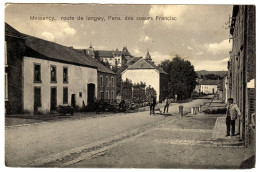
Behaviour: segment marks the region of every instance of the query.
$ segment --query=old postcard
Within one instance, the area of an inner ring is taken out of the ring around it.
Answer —
[[[256,10],[254,5],[209,5],[103,4],[31,4],[5,3],[5,90],[5,166],[10,167],[48,167],[89,168],[161,168],[184,169],[250,169],[255,167],[256,147],[255,143],[256,135],[256,21],[255,16]]]

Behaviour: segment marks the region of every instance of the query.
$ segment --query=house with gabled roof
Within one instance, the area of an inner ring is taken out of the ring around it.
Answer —
[[[82,50],[87,59],[92,60],[95,65],[97,68],[97,75],[98,73],[97,82],[97,100],[103,99],[106,100],[115,100],[117,95],[116,94],[116,81],[117,77],[116,73],[115,73],[107,67],[102,64],[96,59],[93,58],[86,53],[86,51]]]
[[[13,114],[26,113],[33,114],[37,113],[46,114],[56,110],[57,106],[62,105],[70,105],[76,107],[84,107],[93,102],[98,96],[99,89],[98,84],[98,72],[105,74],[111,75],[115,74],[111,70],[107,68],[94,59],[87,56],[81,51],[76,49],[38,38],[28,35],[23,34],[16,30],[6,23],[5,28],[6,62],[6,93],[7,93],[5,106],[6,110],[6,114]]]
[[[127,79],[128,79],[132,81],[132,83],[140,83],[142,82],[146,84],[146,87],[150,87],[154,88],[157,94],[156,100],[160,102],[164,100],[168,94],[168,74],[161,68],[157,66],[153,63],[151,59],[147,60],[143,58],[138,58],[137,61],[130,65],[121,73],[123,82]]]
[[[218,90],[218,85],[222,82],[224,81],[222,80],[202,80],[199,84],[200,92],[204,94],[215,94]]]

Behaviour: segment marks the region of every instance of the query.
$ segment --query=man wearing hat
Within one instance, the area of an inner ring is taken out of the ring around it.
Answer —
[[[233,98],[229,98],[228,100],[228,104],[227,108],[226,117],[227,135],[225,136],[230,136],[230,124],[232,128],[231,132],[231,136],[234,136],[235,132],[235,121],[237,118],[238,115],[241,121],[242,119],[242,117],[240,111],[238,107],[234,102],[233,104]]]

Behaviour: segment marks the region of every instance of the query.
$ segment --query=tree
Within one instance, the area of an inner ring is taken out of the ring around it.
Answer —
[[[212,80],[215,80],[222,79],[219,75],[213,74],[205,74],[207,75],[202,75],[201,78]]]
[[[146,97],[146,101],[148,101],[149,102],[151,98],[151,96],[154,96],[156,99],[157,94],[155,89],[154,88],[149,86],[148,88],[147,86],[145,93]]]
[[[169,91],[171,96],[177,95],[178,99],[182,99],[189,98],[197,83],[196,81],[197,75],[198,74],[194,71],[194,67],[190,62],[190,61],[182,59],[179,55],[177,55],[171,60],[166,60],[162,62],[159,66],[165,70],[168,73],[169,77]]]

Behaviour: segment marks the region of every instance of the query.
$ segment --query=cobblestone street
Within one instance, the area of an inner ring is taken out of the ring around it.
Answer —
[[[6,127],[6,161],[7,166],[37,167],[112,167],[135,168],[239,168],[241,162],[247,158],[245,154],[246,150],[242,142],[239,141],[239,136],[231,137],[225,137],[225,129],[224,114],[215,115],[200,113],[193,115],[190,112],[191,107],[196,107],[203,104],[202,109],[207,107],[207,103],[210,99],[198,99],[191,102],[183,103],[185,116],[182,119],[178,114],[178,106],[181,104],[172,104],[168,114],[161,114],[149,115],[148,111],[139,112],[126,114],[106,115],[95,118],[92,117],[63,120],[48,122],[20,125],[15,125]],[[236,157],[235,161],[232,157]]]
[[[212,169],[219,168],[239,168],[242,161],[246,158],[245,155],[246,148],[244,147],[242,142],[239,142],[239,137],[230,137],[214,138],[213,133],[225,132],[225,123],[219,124],[215,122],[217,118],[222,119],[222,115],[213,117],[207,116],[193,116],[185,117],[182,119],[179,118],[162,127],[155,128],[139,136],[134,138],[127,142],[123,143],[104,152],[100,155],[80,162],[69,167],[104,167],[141,168],[208,168]],[[221,126],[223,129],[216,128],[215,125]]]

